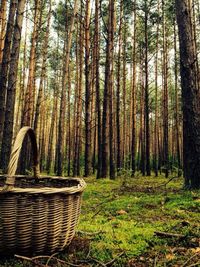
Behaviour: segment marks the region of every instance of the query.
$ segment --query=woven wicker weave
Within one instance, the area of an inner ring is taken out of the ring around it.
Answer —
[[[82,193],[86,185],[83,179],[73,178],[49,177],[39,177],[38,153],[35,135],[32,129],[28,127],[24,127],[20,131],[16,139],[13,149],[8,169],[8,175],[1,176],[0,197],[0,255],[11,255],[18,253],[21,255],[42,254],[51,253],[61,250],[70,243],[74,235],[80,212],[81,200]],[[34,177],[18,176],[15,175],[18,161],[24,138],[28,134],[32,144],[34,167]]]

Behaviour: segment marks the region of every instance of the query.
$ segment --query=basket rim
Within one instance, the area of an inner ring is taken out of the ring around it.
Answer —
[[[55,176],[41,175],[36,179],[38,179],[38,180],[46,178],[46,179],[72,181],[77,181],[78,185],[75,186],[58,188],[54,187],[45,187],[37,188],[31,187],[25,188],[15,187],[15,186],[5,190],[5,186],[0,186],[0,195],[3,194],[11,193],[16,194],[42,194],[46,195],[47,194],[70,194],[80,193],[83,192],[87,185],[83,178],[76,178]],[[13,176],[16,178],[20,178],[35,179],[35,177],[26,175],[17,175]],[[8,175],[6,174],[1,174],[0,177],[8,177]]]

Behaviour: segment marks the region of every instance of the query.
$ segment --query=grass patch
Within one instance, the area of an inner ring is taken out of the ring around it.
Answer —
[[[175,179],[165,186],[167,180],[162,177],[157,178],[153,177],[137,177],[135,178],[122,178],[112,181],[107,179],[99,180],[92,178],[86,179],[87,184],[87,188],[83,196],[83,201],[81,215],[75,239],[66,251],[55,256],[62,260],[70,262],[82,266],[101,266],[102,263],[107,263],[119,255],[121,256],[115,259],[111,265],[116,266],[182,266],[191,257],[193,257],[186,267],[198,261],[200,257],[198,250],[200,237],[200,191],[191,192],[182,190],[183,186],[181,178]],[[154,231],[163,231],[171,233],[183,234],[186,238],[182,239],[178,238],[164,238],[155,236]],[[33,264],[11,259],[9,262],[1,261],[0,266],[31,266]],[[56,263],[52,260],[48,266],[63,266],[61,262]]]

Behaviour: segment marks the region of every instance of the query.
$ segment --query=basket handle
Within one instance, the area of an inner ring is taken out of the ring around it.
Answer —
[[[27,126],[22,128],[21,129],[18,134],[14,143],[14,144],[10,158],[10,159],[8,167],[8,174],[6,179],[5,184],[6,187],[10,187],[14,186],[15,181],[15,177],[14,177],[16,172],[19,158],[23,143],[25,137],[28,133],[31,142],[33,154],[33,158],[34,164],[33,168],[34,172],[34,177],[37,178],[38,178],[40,173],[39,162],[38,152],[36,138],[35,134],[32,128],[31,128]]]

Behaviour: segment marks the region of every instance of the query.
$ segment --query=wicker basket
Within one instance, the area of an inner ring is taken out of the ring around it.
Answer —
[[[35,135],[32,129],[28,127],[24,127],[20,131],[16,139],[11,156],[10,162],[8,168],[8,175],[1,176],[0,199],[0,255],[12,255],[16,253],[21,255],[48,254],[61,250],[70,243],[75,233],[75,228],[77,224],[80,212],[81,200],[82,193],[86,185],[83,179],[73,178],[49,177],[39,177],[38,153]],[[24,138],[28,133],[32,145],[34,165],[34,177],[20,176],[15,175],[18,161]]]

